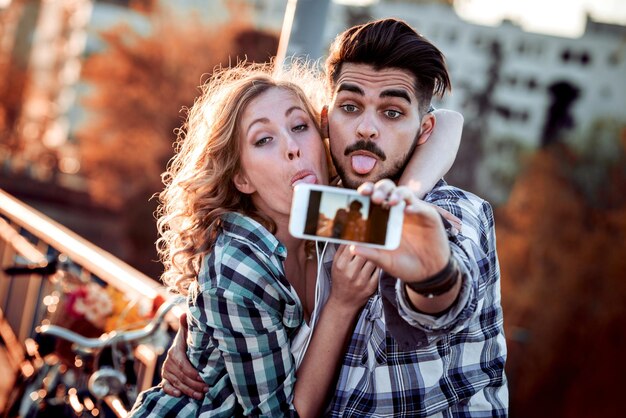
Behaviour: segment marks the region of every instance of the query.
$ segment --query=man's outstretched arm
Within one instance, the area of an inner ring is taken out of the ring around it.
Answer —
[[[372,196],[373,203],[394,205],[401,201],[406,203],[401,243],[396,250],[390,251],[356,246],[352,247],[352,252],[369,259],[389,274],[400,279],[406,283],[415,283],[416,287],[443,272],[451,261],[452,254],[449,240],[440,215],[433,206],[418,199],[408,187],[398,187],[390,180],[382,180],[375,184],[366,183],[359,188],[360,193]],[[461,279],[452,277],[451,286],[445,292],[435,295],[421,294],[407,286],[407,295],[412,305],[417,311],[428,314],[437,314],[450,308],[457,298],[461,287]],[[459,273],[452,266],[450,274]]]

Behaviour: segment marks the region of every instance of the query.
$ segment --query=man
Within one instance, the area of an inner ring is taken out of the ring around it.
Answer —
[[[455,234],[445,227],[437,212],[404,188],[396,188],[392,180],[398,182],[415,148],[427,141],[435,125],[435,119],[428,111],[433,94],[443,94],[451,85],[441,52],[402,21],[386,19],[347,29],[332,45],[327,63],[328,83],[332,92],[332,99],[327,112],[330,151],[343,185],[372,195],[373,202],[406,200],[408,204],[401,246],[392,252],[360,247],[350,248],[354,254],[370,259],[383,268],[378,292],[372,296],[362,311],[344,357],[336,386],[325,415],[336,417],[394,416],[403,417],[432,416],[507,416],[508,393],[504,371],[506,351],[500,302],[500,285],[492,210],[486,201],[440,181],[423,199],[450,212],[463,222],[462,233]],[[330,271],[334,246],[325,257],[326,271]],[[334,273],[346,266],[332,266]]]

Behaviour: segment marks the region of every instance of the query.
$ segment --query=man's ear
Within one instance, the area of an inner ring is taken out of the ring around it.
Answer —
[[[242,193],[247,194],[251,194],[256,191],[255,187],[251,184],[248,178],[245,174],[240,171],[233,177],[233,182],[236,188]]]
[[[417,145],[421,145],[427,141],[432,133],[435,127],[436,123],[436,119],[434,115],[430,112],[425,114],[421,121],[420,132]]]
[[[324,106],[321,111],[320,116],[320,123],[321,133],[323,138],[328,138],[329,136],[328,121],[328,106]]]

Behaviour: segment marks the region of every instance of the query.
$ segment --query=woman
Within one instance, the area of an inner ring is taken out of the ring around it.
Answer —
[[[169,397],[158,386],[143,393],[130,414],[135,417],[214,416],[230,417],[244,415],[289,416],[319,416],[345,341],[351,333],[358,311],[377,287],[377,272],[374,265],[346,252],[347,262],[353,265],[353,275],[335,280],[328,300],[317,321],[305,359],[296,374],[295,354],[291,350],[299,333],[305,332],[313,308],[317,263],[304,241],[289,236],[288,225],[292,188],[299,182],[328,184],[327,156],[318,125],[318,115],[296,84],[271,78],[269,66],[239,67],[217,72],[205,85],[202,95],[191,108],[184,129],[180,132],[177,153],[164,176],[165,189],[160,196],[161,202],[159,251],[165,266],[163,280],[175,290],[188,296],[188,356],[210,390],[201,400]]]

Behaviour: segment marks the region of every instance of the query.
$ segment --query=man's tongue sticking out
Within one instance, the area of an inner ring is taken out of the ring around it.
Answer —
[[[376,158],[364,155],[352,155],[351,158],[352,169],[358,174],[365,175],[372,171],[377,162]]]

